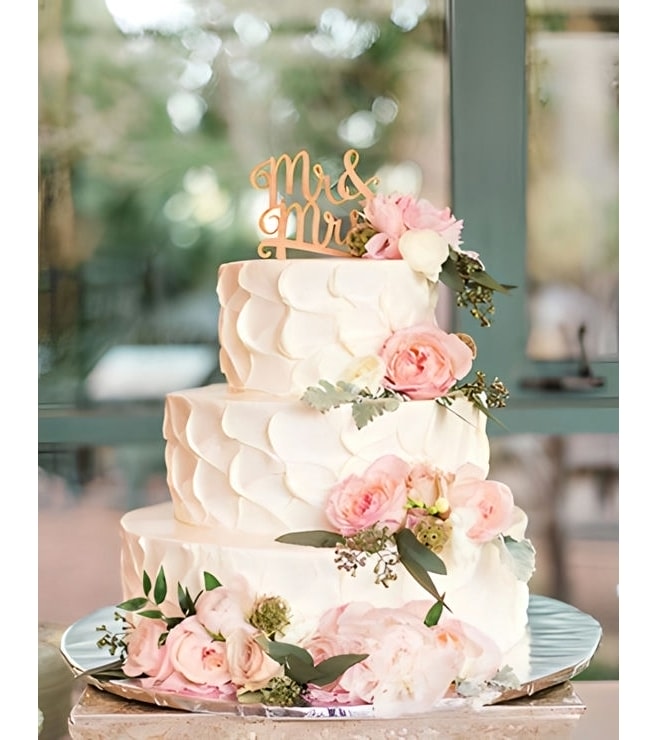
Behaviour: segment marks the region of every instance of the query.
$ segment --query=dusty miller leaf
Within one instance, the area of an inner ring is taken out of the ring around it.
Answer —
[[[355,402],[359,397],[359,389],[351,384],[340,381],[335,385],[325,380],[319,380],[319,386],[308,387],[302,396],[302,401],[323,413],[331,409],[341,405]]]
[[[509,536],[505,536],[497,541],[501,549],[501,556],[508,564],[515,576],[522,582],[528,582],[535,570],[535,556],[536,552],[530,541],[526,539],[518,541]]]
[[[370,399],[362,398],[352,403],[352,415],[358,429],[362,429],[364,427],[375,418],[384,414],[385,412],[394,411],[399,407],[400,400],[392,397],[383,397],[379,398],[374,398]]]

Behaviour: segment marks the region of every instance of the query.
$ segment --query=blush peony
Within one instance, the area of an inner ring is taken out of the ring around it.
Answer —
[[[384,385],[390,389],[406,394],[410,399],[425,400],[446,396],[458,380],[462,379],[472,369],[473,353],[470,347],[455,334],[450,334],[433,325],[425,326],[404,328],[396,331],[388,338],[380,350],[380,354],[386,366]]]

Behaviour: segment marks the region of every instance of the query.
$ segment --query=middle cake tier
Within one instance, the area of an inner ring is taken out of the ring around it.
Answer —
[[[486,416],[464,398],[456,398],[448,409],[432,400],[403,402],[397,410],[383,414],[358,430],[348,404],[323,413],[296,399],[281,399],[254,392],[233,392],[224,383],[167,394],[163,427],[168,482],[176,519],[181,523],[263,535],[273,539],[294,530],[331,529],[324,511],[330,488],[351,474],[358,475],[383,455],[394,455],[410,463],[426,463],[450,473],[466,463],[474,463],[487,475],[489,466],[489,443],[486,433]]]

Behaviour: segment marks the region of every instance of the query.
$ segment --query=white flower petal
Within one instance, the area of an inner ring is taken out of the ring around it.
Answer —
[[[399,238],[399,250],[405,260],[414,271],[424,275],[433,282],[437,281],[443,264],[449,256],[449,245],[446,239],[435,231],[428,229],[408,230]]]

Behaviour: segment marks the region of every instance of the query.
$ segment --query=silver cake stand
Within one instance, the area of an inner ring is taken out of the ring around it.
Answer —
[[[555,599],[538,595],[530,595],[528,613],[529,660],[521,670],[515,668],[520,684],[518,688],[487,692],[486,698],[449,697],[444,700],[446,710],[458,706],[481,705],[493,705],[528,696],[565,682],[581,673],[590,663],[601,641],[602,631],[600,624],[592,617],[574,607]],[[114,659],[107,649],[98,647],[99,625],[113,623],[116,607],[110,606],[99,609],[76,622],[63,633],[60,649],[75,676],[85,674],[84,678],[89,685],[122,698],[173,709],[242,717],[266,717],[280,719],[306,719],[313,718],[332,719],[372,719],[374,715],[371,705],[292,707],[276,707],[259,704],[244,704],[145,689],[132,679],[101,680],[87,673],[110,663]]]

